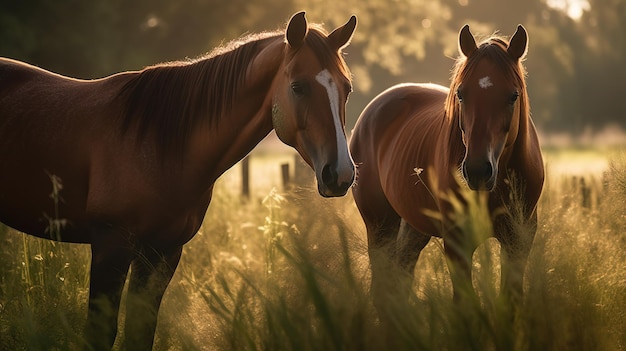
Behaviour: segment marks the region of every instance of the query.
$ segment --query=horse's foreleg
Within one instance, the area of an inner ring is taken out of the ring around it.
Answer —
[[[399,265],[406,274],[406,276],[402,280],[399,288],[403,290],[402,293],[408,298],[411,291],[414,278],[414,272],[417,261],[421,252],[430,240],[430,236],[424,234],[419,232],[403,220],[402,220],[399,228],[396,250],[396,258]]]
[[[384,221],[373,224],[366,223],[368,242],[368,253],[370,261],[371,273],[371,292],[374,305],[381,312],[387,310],[387,306],[397,287],[393,278],[399,274],[399,270],[395,258],[395,249],[400,220],[396,215],[392,218],[388,218]]]
[[[501,246],[501,295],[512,303],[517,306],[522,302],[523,296],[523,277],[529,255],[537,228],[537,215],[535,211],[528,221],[522,225],[513,226],[507,223],[506,228],[500,231],[498,236]]]
[[[109,350],[113,345],[116,337],[119,306],[122,292],[128,270],[133,256],[132,250],[108,245],[104,243],[94,242],[92,246],[92,257],[90,277],[89,306],[85,333],[86,341],[94,350]]]
[[[471,240],[464,240],[463,233],[456,232],[444,238],[444,246],[445,254],[448,260],[448,266],[453,286],[453,297],[454,301],[460,301],[465,297],[473,297],[475,294],[472,283],[471,273],[472,269],[472,257],[473,253],[476,248],[476,244]]]
[[[143,249],[140,255],[132,262],[126,308],[125,341],[127,350],[151,350],[157,325],[157,319],[160,304],[165,291],[176,269],[182,253],[182,247],[167,251],[156,250],[149,247]]]

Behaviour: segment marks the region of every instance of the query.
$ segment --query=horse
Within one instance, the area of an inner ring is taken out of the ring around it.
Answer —
[[[500,242],[502,254],[501,297],[512,303],[519,302],[523,292],[523,272],[536,231],[537,221],[536,207],[544,182],[544,167],[536,130],[530,115],[523,62],[526,56],[528,39],[526,30],[520,24],[510,40],[494,35],[478,44],[466,24],[458,33],[459,56],[454,67],[449,89],[441,85],[404,83],[391,87],[374,98],[363,110],[354,127],[350,143],[350,151],[357,168],[357,176],[352,190],[353,196],[366,227],[371,271],[371,291],[374,303],[379,312],[389,306],[392,291],[408,299],[416,264],[421,251],[433,236],[441,237],[453,285],[453,300],[476,296],[471,284],[471,255],[480,243],[471,243],[453,217],[460,202],[467,212],[468,198],[462,195],[483,196],[488,208],[492,234]],[[392,269],[396,269],[400,277],[389,278]],[[525,231],[515,230],[520,223],[524,224]]]
[[[253,34],[240,38],[197,59],[159,64],[137,71],[129,71],[94,80],[73,79],[10,59],[0,59],[0,221],[21,232],[43,238],[90,245],[92,254],[85,339],[88,346],[98,349],[110,349],[115,341],[121,293],[130,267],[125,328],[125,341],[129,350],[152,349],[160,301],[178,265],[184,244],[193,238],[201,225],[209,204],[216,179],[245,156],[274,129],[281,142],[294,148],[315,172],[319,194],[324,197],[338,197],[346,194],[354,179],[355,168],[348,150],[345,128],[345,105],[352,88],[350,72],[341,51],[349,44],[356,26],[355,16],[328,34],[321,25],[308,24],[304,11],[291,16],[284,30]],[[58,193],[53,201],[50,193],[53,185]]]

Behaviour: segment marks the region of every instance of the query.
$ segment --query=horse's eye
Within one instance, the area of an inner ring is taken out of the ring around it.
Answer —
[[[457,90],[456,93],[457,99],[460,101],[458,102],[463,102],[463,96],[460,90]]]
[[[294,82],[292,83],[291,84],[291,88],[294,94],[299,97],[305,95],[306,91],[306,84],[301,82]]]
[[[348,94],[352,92],[353,92],[353,88],[351,84],[346,84],[345,87],[346,91]]]
[[[519,96],[519,91],[518,93],[517,91],[513,93],[510,99],[510,104],[513,105],[517,100]]]

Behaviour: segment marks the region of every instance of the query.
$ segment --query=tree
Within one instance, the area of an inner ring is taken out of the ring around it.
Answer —
[[[231,0],[227,2],[214,0],[158,1],[139,0],[131,2],[120,0],[95,0],[91,1],[71,0],[60,1],[50,0],[6,1],[0,13],[0,55],[22,60],[56,72],[76,77],[89,78],[99,77],[123,70],[137,69],[159,62],[198,56],[209,51],[221,43],[235,38],[246,32],[275,29],[287,19],[292,10],[281,1],[265,1]]]
[[[120,0],[30,0],[16,1],[0,0],[0,55],[23,60],[66,75],[85,78],[99,77],[120,71],[138,69],[154,63],[198,56],[225,42],[249,32],[280,29],[293,12],[305,10],[310,21],[324,23],[327,30],[343,24],[352,13],[358,16],[359,24],[346,58],[354,74],[355,91],[348,106],[348,126],[353,123],[367,103],[379,92],[398,82],[434,82],[448,86],[450,69],[457,54],[457,34],[462,25],[469,22],[473,33],[487,36],[497,31],[506,36],[511,35],[517,24],[523,24],[529,32],[528,79],[533,117],[542,130],[557,129],[579,130],[588,125],[615,123],[625,125],[618,104],[622,90],[619,84],[626,78],[626,70],[622,68],[626,44],[622,37],[626,30],[626,3],[621,0],[589,0],[589,8],[578,21],[568,17],[566,11],[548,6],[545,0],[514,1],[468,0],[297,0],[293,2],[282,0],[138,0],[131,2]]]

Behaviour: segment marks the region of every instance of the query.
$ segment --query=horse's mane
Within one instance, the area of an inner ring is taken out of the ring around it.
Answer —
[[[169,62],[146,67],[122,88],[119,95],[125,107],[122,123],[122,131],[126,131],[133,125],[138,126],[139,136],[143,137],[149,130],[155,130],[160,146],[167,148],[174,145],[176,140],[186,140],[199,118],[207,118],[209,123],[217,123],[216,119],[231,108],[235,92],[243,83],[247,67],[252,58],[259,52],[259,42],[276,38],[280,32],[250,35],[215,49],[205,56],[191,60]]]
[[[235,40],[226,45],[215,49],[207,55],[197,59],[159,64],[145,68],[125,85],[118,96],[125,107],[122,118],[121,128],[124,133],[132,126],[137,126],[139,137],[144,137],[148,131],[154,131],[158,141],[158,149],[165,150],[181,150],[192,131],[200,121],[206,121],[210,125],[216,125],[221,117],[231,111],[237,91],[244,83],[248,65],[260,51],[262,42],[284,37],[284,32],[276,31],[249,35]],[[311,25],[305,42],[310,45],[324,67],[338,67],[341,72],[349,78],[350,73],[342,57],[327,44],[325,31],[317,25]]]
[[[456,61],[452,74],[450,89],[445,104],[445,115],[450,121],[451,128],[450,135],[451,142],[460,144],[458,145],[452,145],[453,150],[463,150],[462,139],[453,137],[454,133],[458,133],[460,113],[460,107],[456,97],[457,90],[467,76],[471,74],[473,70],[481,60],[486,59],[500,67],[508,79],[515,82],[520,88],[519,94],[520,114],[520,123],[524,123],[524,120],[529,116],[530,108],[525,79],[526,75],[526,70],[522,63],[524,57],[517,62],[511,57],[507,51],[509,43],[503,38],[496,36],[492,36],[479,44],[475,52],[468,57],[461,55]]]

